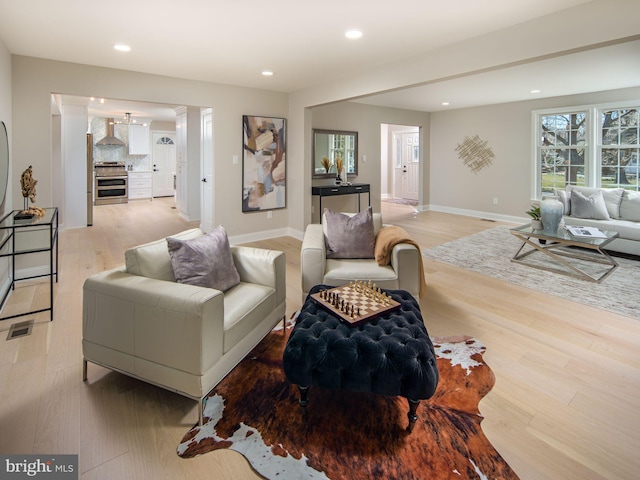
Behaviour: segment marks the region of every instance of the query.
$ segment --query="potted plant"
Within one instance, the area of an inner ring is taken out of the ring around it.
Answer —
[[[532,219],[531,224],[532,230],[542,230],[543,226],[541,218],[541,211],[539,205],[532,205],[530,209],[524,213],[528,214]]]

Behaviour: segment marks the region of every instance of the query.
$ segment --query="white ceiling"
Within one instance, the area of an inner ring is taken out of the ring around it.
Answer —
[[[355,101],[373,105],[431,112],[452,109],[574,94],[602,91],[636,86],[640,85],[640,40],[629,42],[545,60],[477,74],[388,93],[370,96]],[[441,105],[446,101],[450,105]]]
[[[398,0],[394,2],[375,0],[325,0],[321,3],[298,0],[274,0],[270,2],[254,0],[111,0],[107,2],[80,0],[0,0],[0,39],[13,54],[284,92],[293,92],[405,59],[409,62],[420,54],[582,4],[590,0]],[[441,102],[448,100],[453,108],[528,99],[532,88],[542,89],[541,97],[640,85],[640,46],[637,41],[572,55],[561,60],[553,59],[435,83],[358,100],[366,103],[429,111],[442,110]],[[364,34],[360,40],[347,40],[343,33],[350,28],[360,28]],[[117,52],[111,47],[116,43],[128,43],[133,49],[127,53]],[[125,105],[122,111],[144,110],[145,105]],[[263,69],[274,70],[275,76],[265,77],[260,74]]]

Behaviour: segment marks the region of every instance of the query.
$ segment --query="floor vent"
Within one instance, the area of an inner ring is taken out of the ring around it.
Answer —
[[[34,324],[34,320],[27,321],[18,323],[11,325],[8,333],[7,340],[21,337],[30,335]]]
[[[492,222],[492,223],[496,223],[496,220],[489,219],[483,218],[481,218],[481,221]]]

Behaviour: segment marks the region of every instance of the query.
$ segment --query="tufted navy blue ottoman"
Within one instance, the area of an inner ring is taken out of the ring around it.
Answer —
[[[284,351],[283,364],[286,378],[300,388],[300,404],[305,414],[308,401],[308,390],[310,386],[406,397],[409,402],[409,424],[406,430],[411,431],[417,419],[416,413],[420,400],[427,399],[434,394],[439,378],[435,353],[421,316],[419,306],[416,301],[408,292],[400,290],[385,290],[390,296],[402,305],[399,309],[355,327],[348,326],[309,297],[305,301]],[[309,295],[331,287],[319,285],[310,290]]]

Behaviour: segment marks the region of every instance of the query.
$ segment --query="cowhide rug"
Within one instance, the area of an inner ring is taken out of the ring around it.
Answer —
[[[419,419],[412,433],[406,433],[408,407],[406,399],[343,391],[332,391],[311,387],[309,394],[308,416],[304,420],[298,402],[298,389],[286,380],[282,367],[282,354],[290,329],[273,331],[214,389],[206,400],[204,426],[191,428],[178,447],[178,455],[190,458],[217,449],[232,449],[244,455],[256,471],[270,479],[431,479],[518,479],[516,475],[485,437],[480,427],[483,417],[479,414],[478,403],[491,389],[496,378],[481,357],[486,347],[470,337],[432,339],[437,352],[440,380],[436,393],[431,399],[421,402],[418,411]]]

